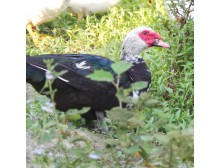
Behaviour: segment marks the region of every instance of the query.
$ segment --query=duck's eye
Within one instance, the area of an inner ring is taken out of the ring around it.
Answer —
[[[145,31],[142,32],[144,33],[142,34],[147,35],[147,32]]]

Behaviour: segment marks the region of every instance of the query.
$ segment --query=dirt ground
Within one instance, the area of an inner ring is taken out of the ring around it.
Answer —
[[[57,143],[57,139],[53,139],[52,142],[38,145],[36,140],[31,134],[31,132],[27,130],[26,133],[26,162],[27,168],[39,168],[35,166],[34,167],[32,161],[33,161],[36,154],[37,153],[48,150],[51,151],[51,155],[55,155],[54,150],[55,146]],[[86,130],[78,129],[73,129],[75,130],[71,130],[71,136],[77,135],[78,136],[91,140],[95,149],[100,150],[104,149],[104,137],[98,134],[93,134],[95,133]],[[37,94],[36,92],[30,84],[26,84],[26,101]],[[67,140],[64,140],[65,145],[71,147],[71,143],[70,145]],[[78,142],[79,147],[85,145]]]
[[[26,133],[26,160],[27,168],[37,168],[39,167],[34,167],[32,161],[33,161],[36,154],[47,150],[52,152],[50,153],[52,156],[56,155],[56,152],[54,150],[55,147],[57,143],[57,139],[53,139],[50,143],[46,143],[38,145],[35,139],[32,137],[30,132],[28,130]],[[101,135],[95,134],[92,132],[84,130],[78,129],[76,130],[72,130],[71,135],[72,136],[76,135],[81,137],[84,138],[89,139],[92,143],[93,147],[97,150],[103,150],[104,148],[104,143],[105,139]],[[72,147],[72,143],[71,145],[67,140],[64,140],[64,142],[65,146],[70,147],[68,148]],[[78,147],[84,146],[83,142],[79,142],[77,145],[78,145]]]

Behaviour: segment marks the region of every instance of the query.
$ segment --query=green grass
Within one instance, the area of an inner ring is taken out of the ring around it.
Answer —
[[[193,134],[190,129],[193,129],[194,91],[194,27],[193,20],[187,20],[186,24],[180,28],[177,22],[170,21],[164,7],[162,0],[152,0],[152,4],[148,4],[146,0],[122,0],[119,6],[112,9],[104,15],[95,15],[89,16],[79,22],[75,16],[66,12],[62,13],[59,17],[50,22],[41,25],[37,28],[40,34],[45,34],[53,36],[55,41],[45,44],[40,40],[37,48],[27,35],[26,53],[30,55],[36,55],[52,53],[88,53],[101,55],[115,61],[119,61],[121,50],[121,45],[124,38],[129,31],[139,26],[149,26],[159,33],[167,43],[171,45],[172,49],[151,48],[144,51],[142,55],[151,70],[152,75],[151,94],[154,99],[158,100],[163,104],[163,108],[150,108],[144,105],[142,110],[145,119],[140,127],[140,132],[128,137],[124,128],[123,129],[115,123],[111,123],[115,135],[121,142],[112,142],[112,138],[106,138],[106,149],[104,151],[102,160],[96,161],[83,157],[93,150],[91,146],[92,142],[88,142],[89,148],[83,153],[81,149],[77,152],[72,151],[76,157],[71,159],[72,163],[50,159],[46,158],[49,163],[59,166],[65,163],[67,167],[71,165],[77,165],[85,167],[91,164],[96,167],[109,166],[112,164],[116,166],[120,166],[119,161],[125,160],[127,165],[132,165],[134,162],[132,158],[136,152],[141,153],[140,166],[146,165],[150,163],[159,167],[175,167],[183,163],[189,166],[193,166]],[[27,121],[27,125],[36,137],[46,136],[48,141],[57,136],[52,129],[52,135],[45,135],[41,128],[50,123],[51,117],[48,113],[44,113],[41,108],[47,101],[38,96],[27,105],[28,112]],[[114,145],[120,148],[125,148],[129,151],[120,150],[116,151],[107,145],[111,146]],[[75,126],[65,125],[70,129],[76,128],[81,123],[77,120]],[[45,158],[38,159],[38,164],[46,164]],[[79,163],[82,158],[86,160],[84,163]],[[33,122],[34,115],[38,122]],[[147,157],[144,156],[144,151],[147,151]],[[145,96],[142,101],[149,100]],[[167,133],[161,135],[160,132]],[[143,142],[143,146],[139,144]],[[140,151],[143,147],[144,150]]]

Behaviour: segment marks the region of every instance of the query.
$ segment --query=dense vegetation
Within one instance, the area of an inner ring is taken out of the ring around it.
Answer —
[[[188,18],[187,9],[183,18],[175,21],[171,21],[168,16],[162,0],[122,0],[119,6],[112,9],[104,15],[95,15],[89,16],[82,20],[78,21],[77,17],[67,12],[65,12],[57,18],[50,22],[40,25],[38,28],[39,33],[49,35],[53,37],[53,41],[39,40],[37,44],[32,43],[27,33],[27,40],[26,51],[28,55],[35,55],[53,53],[90,53],[104,56],[114,61],[119,61],[121,49],[121,44],[125,36],[130,30],[139,26],[149,26],[160,34],[164,38],[162,39],[173,47],[168,50],[153,47],[142,52],[142,56],[150,68],[152,75],[152,81],[150,94],[142,94],[132,109],[123,109],[119,107],[114,108],[108,112],[108,118],[106,122],[112,130],[107,135],[99,134],[95,131],[93,135],[98,137],[102,140],[94,143],[91,138],[71,133],[80,126],[83,122],[79,114],[89,109],[78,110],[74,109],[65,114],[54,109],[53,102],[48,103],[49,99],[43,96],[37,95],[27,97],[27,129],[37,141],[40,144],[51,142],[54,138],[58,139],[52,155],[50,150],[36,153],[35,163],[45,167],[51,166],[60,167],[154,167],[175,168],[179,166],[193,167],[193,120],[194,96],[193,85],[194,73],[193,69],[194,51],[194,24],[193,19]],[[125,90],[118,89],[118,97],[123,101],[128,101]],[[102,150],[95,147],[98,143],[102,143],[103,147]],[[48,79],[46,86],[50,87],[52,81]],[[50,94],[53,98],[54,91],[50,89]],[[50,62],[47,63],[50,68]],[[72,145],[66,145],[67,142]],[[73,122],[65,122],[68,120]]]

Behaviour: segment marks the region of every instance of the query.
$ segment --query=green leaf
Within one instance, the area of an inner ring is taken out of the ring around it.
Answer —
[[[52,129],[42,130],[42,132],[38,135],[37,142],[39,144],[52,142],[50,141],[55,138],[56,136],[57,138],[57,133],[56,128],[50,128]]]
[[[125,61],[121,61],[119,62],[113,63],[111,66],[114,71],[119,75],[125,72],[131,68],[132,67],[132,63],[129,63]]]
[[[159,101],[153,98],[150,94],[151,93],[147,93],[143,92],[144,93],[141,93],[139,97],[139,101],[138,103],[142,105],[142,107],[154,108],[158,107],[162,107],[162,103]]]
[[[57,124],[55,123],[57,122],[51,121],[49,122],[44,125],[44,129],[47,129]]]
[[[173,90],[170,88],[165,86],[165,87],[169,94],[173,94]]]
[[[71,109],[67,111],[64,117],[61,118],[69,121],[73,121],[77,120],[81,118],[81,114],[88,112],[90,108],[86,108],[86,107],[79,110],[77,109]]]
[[[58,123],[57,126],[58,124],[59,128],[64,130],[68,128],[68,126],[67,125]]]
[[[71,109],[66,112],[67,115],[73,115],[82,114],[87,112],[91,109],[89,107],[85,107],[79,110],[80,109]]]
[[[116,96],[118,99],[119,100],[125,102],[123,101],[127,100],[128,97],[131,91],[130,89],[119,88],[119,89],[116,94]]]
[[[73,115],[66,114],[65,116],[65,120],[70,121],[75,121],[81,118],[81,115],[77,114]]]
[[[141,135],[140,138],[141,140],[146,141],[152,141],[153,139],[153,137],[148,135]]]
[[[133,123],[128,122],[129,119],[133,117],[134,117],[135,113],[134,112],[127,109],[123,109],[119,107],[115,107],[110,110],[105,111],[107,112],[107,117],[113,121],[114,123],[115,124],[120,127],[125,128],[132,127],[133,129]]]
[[[26,121],[26,128],[30,128],[32,124],[31,118],[30,120],[27,116]]]
[[[117,151],[117,155],[116,153],[117,157],[118,158],[125,156],[124,155],[122,151]]]
[[[92,80],[98,81],[102,82],[100,81],[105,82],[113,82],[114,80],[112,73],[102,70],[95,70],[94,73],[93,73],[89,75],[86,76]]]
[[[143,81],[139,81],[134,83],[131,85],[131,86],[133,90],[140,90],[145,88],[148,87],[148,82]]]
[[[160,101],[150,98],[151,99],[146,100],[145,102],[145,106],[150,108],[150,107],[154,108],[153,107],[163,106],[162,105],[160,102]]]
[[[168,144],[170,141],[170,137],[166,135],[161,133],[158,133],[153,136],[157,139],[156,140],[163,144]]]
[[[143,123],[140,118],[137,118],[137,114],[135,117],[130,118],[127,120],[127,124],[128,124],[130,128],[135,128],[140,127]]]
[[[140,149],[137,145],[136,145],[134,145],[124,151],[129,154],[135,153],[141,150]]]

